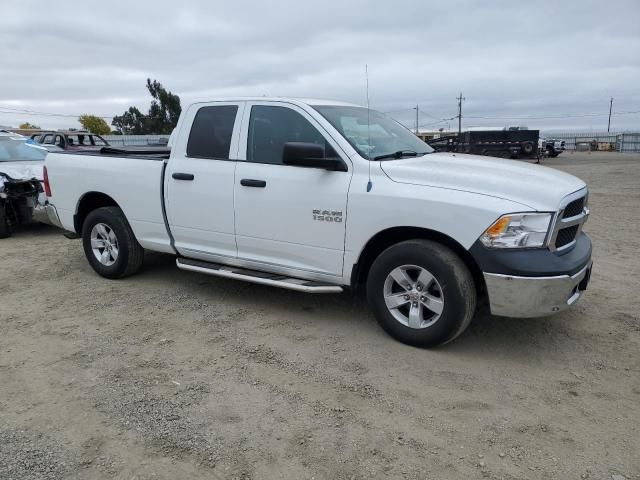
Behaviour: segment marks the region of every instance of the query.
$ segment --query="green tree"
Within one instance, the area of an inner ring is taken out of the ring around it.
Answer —
[[[28,122],[25,122],[19,125],[20,130],[21,129],[40,129],[40,127],[32,124]]]
[[[173,94],[165,89],[158,81],[147,79],[147,88],[153,99],[150,106],[148,117],[149,127],[152,133],[161,134],[170,134],[177,124],[181,111],[181,105],[179,96]]]
[[[111,130],[109,126],[103,118],[94,115],[84,114],[77,118],[82,127],[92,133],[99,135],[104,135],[109,134]]]
[[[115,116],[112,121],[112,125],[118,129],[123,134],[136,135],[140,135],[149,133],[147,127],[146,117],[135,107],[131,106],[126,112],[119,116]]]
[[[181,111],[181,105],[179,96],[172,93],[164,88],[160,82],[148,78],[146,86],[152,98],[151,104],[147,115],[143,115],[136,107],[132,106],[125,112],[122,115],[113,117],[112,125],[124,134],[170,134],[177,124]]]

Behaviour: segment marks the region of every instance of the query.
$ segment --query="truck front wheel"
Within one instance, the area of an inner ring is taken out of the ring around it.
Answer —
[[[137,241],[132,230],[122,211],[117,207],[102,207],[90,212],[84,222],[82,232],[82,238],[85,255],[93,269],[101,276],[113,279],[125,277],[133,274],[139,270],[142,264],[144,254],[144,250]]]
[[[452,250],[436,242],[424,240],[409,240],[394,245],[382,252],[374,262],[369,272],[367,283],[367,295],[368,301],[380,325],[392,336],[403,343],[424,347],[437,345],[451,341],[461,334],[469,324],[474,315],[476,306],[476,291],[473,278],[467,267]]]

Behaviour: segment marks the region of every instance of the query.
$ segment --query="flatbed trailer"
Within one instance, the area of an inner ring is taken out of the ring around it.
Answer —
[[[492,131],[472,131],[464,132],[458,135],[451,135],[428,141],[429,145],[437,151],[455,152],[506,158],[539,158],[538,146],[539,130],[504,130]]]

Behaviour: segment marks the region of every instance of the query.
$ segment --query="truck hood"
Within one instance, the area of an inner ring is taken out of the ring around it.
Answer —
[[[428,154],[421,157],[382,161],[381,168],[391,180],[401,183],[421,185],[465,191],[501,198],[519,203],[529,208],[541,211],[557,211],[561,199],[567,195],[585,187],[585,183],[575,176],[550,168],[520,161],[473,155],[440,152]]]
[[[42,181],[43,179],[43,171],[44,161],[28,161],[26,162],[0,162],[0,174],[4,174],[16,180],[27,180],[36,179]]]

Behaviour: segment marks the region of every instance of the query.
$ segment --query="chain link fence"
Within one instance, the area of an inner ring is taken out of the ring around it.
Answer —
[[[615,151],[627,153],[636,153],[640,152],[640,132],[621,132],[617,133],[611,132],[544,132],[544,138],[551,139],[564,140],[566,150],[601,151]]]

